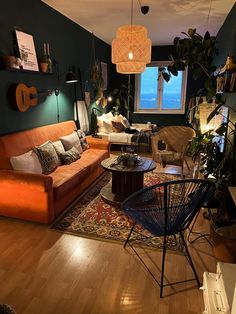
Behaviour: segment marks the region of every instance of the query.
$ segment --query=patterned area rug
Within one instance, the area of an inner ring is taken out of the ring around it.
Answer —
[[[91,238],[104,241],[112,241],[124,244],[125,241],[133,224],[132,220],[118,208],[116,208],[104,202],[99,195],[100,189],[110,181],[111,177],[109,173],[105,172],[92,186],[92,187],[77,200],[76,203],[69,208],[62,217],[61,217],[53,224],[52,228],[67,233],[83,237]],[[133,238],[137,239],[141,238],[140,240],[136,240],[135,243],[149,247],[162,248],[162,238],[158,237],[152,238],[146,238],[151,235],[140,226],[136,225],[135,230],[135,235]],[[144,182],[145,186],[151,185],[166,181],[175,180],[180,176],[155,173],[150,172],[145,174]],[[168,249],[175,250],[179,249],[179,242],[172,237],[169,237],[168,242]]]

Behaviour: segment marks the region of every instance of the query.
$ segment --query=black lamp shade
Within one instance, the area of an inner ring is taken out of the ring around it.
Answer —
[[[78,82],[78,81],[75,74],[70,70],[69,70],[66,76],[66,83],[74,83]]]

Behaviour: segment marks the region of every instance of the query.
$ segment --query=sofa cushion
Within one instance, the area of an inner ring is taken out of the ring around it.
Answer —
[[[80,185],[83,180],[88,177],[88,175],[96,169],[103,159],[108,157],[109,154],[107,150],[97,149],[91,149],[87,150],[82,154],[80,159],[74,162],[69,165],[63,165],[59,167],[53,172],[49,174],[53,179],[54,198],[57,199],[64,195],[72,189],[76,188],[76,185]]]
[[[62,152],[59,156],[63,164],[64,164],[68,165],[77,160],[80,158],[80,154],[77,148],[76,147],[72,147],[72,148],[63,153]]]
[[[29,151],[29,152],[16,156],[12,156],[10,159],[11,164],[13,169],[16,170],[27,172],[37,173],[41,173],[43,172],[41,164],[36,153],[32,150]]]
[[[64,153],[65,151],[64,147],[61,141],[59,140],[57,141],[56,141],[52,143],[58,155]]]
[[[51,141],[48,141],[43,144],[34,148],[34,152],[38,155],[42,168],[43,172],[43,174],[48,174],[52,172],[60,163],[60,161],[55,149]]]
[[[74,131],[77,132],[78,136],[80,140],[80,141],[83,151],[88,149],[89,148],[89,144],[87,143],[86,136],[84,132],[85,131],[83,131],[79,129],[79,130]]]
[[[61,141],[59,140],[54,142],[53,141],[53,145],[56,151],[56,152],[59,157],[59,165],[63,164],[62,163],[61,159],[60,158],[60,154],[66,153],[65,152],[65,150],[63,145]]]
[[[80,140],[76,132],[74,132],[66,136],[61,137],[60,139],[66,151],[71,149],[72,147],[76,147],[80,154],[84,153],[80,143]]]
[[[112,129],[115,133],[119,133],[124,131],[124,129],[125,129],[123,124],[121,122],[117,121],[112,121]]]
[[[103,126],[106,134],[108,134],[112,132],[113,132],[112,125],[112,121],[103,121]]]
[[[112,113],[110,112],[106,113],[105,115],[105,113],[100,116],[97,116],[97,125],[99,128],[99,132],[105,133],[109,133],[112,132],[112,127],[111,122],[113,118],[114,118]]]
[[[124,126],[126,128],[130,128],[131,127],[129,122],[128,119],[120,114],[119,116],[121,120],[121,122]]]

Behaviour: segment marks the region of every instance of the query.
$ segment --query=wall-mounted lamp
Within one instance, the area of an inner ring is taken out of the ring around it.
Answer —
[[[75,68],[74,66],[67,71],[60,73],[59,68],[59,63],[55,60],[53,60],[53,64],[57,69],[57,73],[58,85],[55,89],[54,92],[56,97],[57,103],[57,119],[58,123],[60,121],[60,117],[59,104],[58,97],[60,93],[59,84],[60,86],[60,78],[64,75],[66,74],[65,81],[65,83],[71,84],[70,83],[74,84],[74,99],[76,110],[76,122],[77,128],[79,125],[78,112],[77,103],[76,105],[77,97],[77,92],[76,83],[80,82],[79,81],[76,76],[75,73]]]
[[[78,81],[78,80],[74,72],[74,70],[73,68],[73,72],[70,68],[66,76],[66,83],[77,83]]]
[[[76,76],[75,71],[75,67],[73,66],[71,70],[70,68],[66,76],[66,83],[71,84],[73,84],[74,88],[74,102],[73,102],[75,106],[76,110],[76,124],[78,128],[79,126],[79,119],[77,103],[77,88],[76,83],[78,83],[79,82]]]

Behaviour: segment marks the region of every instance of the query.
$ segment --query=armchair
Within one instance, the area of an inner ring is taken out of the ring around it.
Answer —
[[[189,143],[195,135],[195,131],[192,128],[184,126],[168,126],[162,128],[156,133],[152,135],[151,140],[152,150],[152,154],[153,160],[163,165],[169,164],[179,166],[181,167],[181,176],[183,176],[183,167],[185,162],[189,170],[189,167],[185,157],[185,154],[188,147]],[[159,142],[164,141],[166,146],[164,150],[159,149]]]
[[[215,186],[213,182],[207,180],[193,179],[186,179],[166,182],[144,188],[132,194],[122,203],[121,208],[127,215],[131,217],[133,221],[133,225],[127,238],[124,247],[128,244],[141,261],[157,283],[160,285],[160,296],[162,299],[163,293],[163,287],[181,283],[185,281],[170,282],[164,283],[165,259],[167,248],[167,236],[174,236],[176,239],[179,235],[185,249],[185,254],[194,274],[194,278],[184,280],[188,281],[196,280],[200,288],[200,282],[187,246],[184,236],[184,231],[187,230],[194,217],[199,211],[202,205],[214,194]],[[132,244],[141,237],[133,234],[136,234],[135,227],[137,223],[150,233],[150,237],[163,237],[163,242],[162,261],[160,282],[157,280],[135,248]]]

